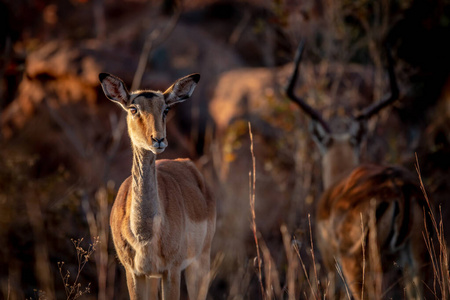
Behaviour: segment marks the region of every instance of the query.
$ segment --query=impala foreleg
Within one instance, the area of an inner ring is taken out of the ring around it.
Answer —
[[[147,281],[145,276],[143,275],[139,276],[135,275],[132,271],[126,270],[126,276],[128,289],[130,297],[130,300],[135,300],[146,299],[148,298]]]
[[[180,285],[181,271],[179,270],[176,270],[172,271],[168,271],[163,274],[161,282],[162,284],[161,292],[163,300],[178,300],[180,297]]]
[[[189,265],[185,271],[185,273],[187,288],[190,300],[202,300],[206,299],[210,278],[210,255],[209,251],[204,251],[198,258]]]
[[[151,277],[147,277],[146,279],[148,292],[148,295],[146,299],[159,299],[159,292],[160,282],[160,278]]]

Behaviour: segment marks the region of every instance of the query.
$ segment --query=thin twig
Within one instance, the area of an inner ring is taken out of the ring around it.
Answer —
[[[240,21],[234,29],[229,38],[229,43],[234,47],[239,40],[244,30],[248,25],[250,20],[251,20],[251,14],[249,11],[245,11],[244,16],[242,17]]]

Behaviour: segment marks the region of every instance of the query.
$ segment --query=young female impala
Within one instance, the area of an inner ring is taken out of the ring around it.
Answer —
[[[162,287],[161,292],[163,299],[180,299],[180,281],[181,271],[186,269],[185,274],[188,293],[191,300],[205,299],[209,282],[210,252],[216,222],[215,202],[201,174],[190,160],[184,159],[156,161],[156,155],[163,152],[168,145],[166,133],[166,116],[172,106],[189,98],[192,94],[200,78],[200,74],[193,74],[180,79],[164,92],[148,90],[136,91],[129,93],[123,81],[113,75],[102,73],[98,75],[104,92],[107,98],[120,105],[127,113],[128,130],[131,141],[133,153],[132,175],[122,183],[111,211],[110,222],[114,244],[119,258],[125,268],[130,299],[157,299],[158,290],[152,282],[153,278],[161,278]]]
[[[303,41],[297,50],[294,70],[286,91],[287,96],[298,105],[311,119],[311,133],[322,154],[322,177],[325,191],[317,206],[316,225],[316,236],[321,255],[329,274],[329,278],[334,282],[336,267],[340,268],[346,283],[355,299],[368,298],[367,287],[374,287],[377,276],[382,278],[384,271],[394,268],[394,261],[402,268],[408,297],[420,298],[422,294],[421,268],[426,264],[427,250],[423,239],[424,225],[424,207],[426,207],[418,182],[417,176],[398,166],[387,166],[371,164],[360,164],[359,159],[360,146],[366,131],[366,123],[369,118],[396,100],[399,94],[393,67],[393,60],[388,50],[387,56],[391,95],[367,108],[355,117],[351,117],[345,132],[332,132],[331,127],[320,114],[294,93],[294,89],[304,45]],[[382,294],[379,288],[375,299]]]

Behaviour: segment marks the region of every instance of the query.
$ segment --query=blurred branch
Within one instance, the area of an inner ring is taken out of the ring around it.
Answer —
[[[66,136],[75,148],[80,156],[80,157],[85,158],[87,157],[87,154],[83,145],[82,141],[78,138],[76,134],[68,123],[65,122],[56,109],[54,109],[47,98],[43,100],[53,121],[58,124],[65,134]]]
[[[5,47],[3,53],[1,54],[0,61],[0,80],[4,80],[7,68],[11,59],[12,53],[12,42],[10,37],[8,36],[5,41]],[[0,125],[1,123],[1,109],[5,103],[2,102],[6,101],[7,91],[8,88],[5,82],[0,82]],[[0,129],[0,140],[2,140],[3,136],[2,137],[2,132]]]
[[[230,36],[229,41],[229,42],[231,45],[235,45],[239,40],[245,28],[248,24],[251,18],[251,15],[249,11],[245,11],[243,18],[240,21],[234,29]]]
[[[97,39],[103,40],[105,38],[106,34],[105,8],[104,1],[105,0],[94,0],[93,5],[95,27],[95,30]]]
[[[126,128],[126,123],[125,112],[121,109],[120,116],[120,120],[118,121],[117,115],[113,113],[110,113],[109,118],[111,126],[112,132],[112,143],[106,151],[106,156],[103,180],[106,182],[107,180],[107,176],[109,172],[111,162],[117,153],[122,139],[123,134]]]
[[[152,50],[160,45],[170,36],[174,29],[178,21],[182,10],[178,9],[173,16],[166,27],[162,31],[158,28],[153,29],[147,37],[144,44],[139,60],[137,68],[131,87],[132,91],[137,89],[141,84],[142,78],[146,68],[149,56]]]

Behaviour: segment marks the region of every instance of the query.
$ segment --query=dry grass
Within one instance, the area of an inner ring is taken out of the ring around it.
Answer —
[[[63,282],[67,300],[74,300],[79,298],[85,294],[90,293],[90,289],[91,283],[88,283],[84,288],[80,280],[80,276],[84,268],[96,249],[96,247],[100,242],[98,237],[94,239],[93,243],[89,245],[87,249],[85,249],[81,246],[83,239],[74,240],[74,239],[71,240],[76,250],[77,254],[77,261],[78,267],[73,282],[71,278],[71,272],[66,268],[64,272],[64,262],[58,262],[58,268]]]
[[[225,299],[231,294],[235,295],[233,299],[333,299],[333,288],[331,284],[331,278],[327,278],[320,265],[320,259],[314,247],[314,239],[313,235],[314,221],[308,214],[307,234],[298,238],[292,235],[287,225],[280,225],[280,239],[275,241],[267,239],[266,233],[260,233],[257,223],[263,216],[257,214],[258,199],[265,201],[264,197],[259,198],[256,194],[259,177],[256,177],[257,171],[257,159],[254,146],[254,138],[251,125],[248,124],[250,143],[251,169],[249,175],[249,200],[250,212],[248,216],[254,244],[251,252],[255,253],[256,259],[250,262],[248,266],[242,266],[243,273],[236,272],[232,274],[241,285],[234,291],[230,285],[222,296],[217,297],[217,287],[213,285],[212,290],[209,291],[210,299]],[[96,294],[93,298],[100,299],[102,293],[107,294],[106,299],[117,299],[122,297],[121,293],[114,289],[114,283],[118,282],[123,278],[114,278],[116,260],[108,251],[108,245],[109,227],[108,223],[109,213],[109,191],[114,187],[107,187],[98,190],[92,199],[81,197],[80,202],[88,224],[87,228],[93,241],[95,236],[99,236],[102,243],[97,244],[96,251],[89,254],[90,258],[95,260],[97,276],[92,282],[92,289]],[[417,168],[421,187],[430,210],[430,217],[432,221],[432,228],[426,229],[434,234],[424,234],[424,241],[427,245],[431,260],[435,281],[427,288],[439,299],[449,299],[450,291],[447,248],[444,233],[444,223],[442,219],[442,213],[439,209],[439,216],[434,215],[431,202],[428,198],[420,173],[419,165],[417,160]],[[89,298],[86,292],[91,286],[79,285],[81,277],[75,276],[65,277],[65,271],[60,264],[61,277],[64,283],[67,299],[74,299],[74,296]],[[221,270],[225,267],[223,263],[224,253],[218,252],[215,260],[210,277],[221,281]],[[34,299],[52,299],[52,291],[38,285],[41,291],[36,289]],[[369,249],[364,254],[364,263],[369,265],[374,263],[370,260],[374,250]],[[365,295],[379,295],[386,291],[379,290],[376,284],[374,291],[364,291]],[[347,288],[346,294],[340,298],[351,299]],[[83,258],[77,254],[79,267]],[[365,275],[366,283],[374,279]],[[107,283],[102,292],[101,282]],[[433,247],[434,242],[438,244],[438,249]],[[60,283],[56,282],[56,288],[61,287]],[[362,224],[361,231],[366,232]],[[75,278],[75,281],[66,281],[70,279]],[[376,240],[376,236],[368,238]],[[84,265],[78,271],[84,270]],[[374,221],[372,217],[369,224]],[[31,212],[37,209],[31,208]],[[250,252],[248,245],[246,249]]]
[[[252,164],[252,169],[249,173],[250,182],[249,184],[250,194],[249,198],[251,219],[250,224],[255,245],[256,256],[254,260],[255,274],[258,280],[260,299],[334,299],[333,287],[329,287],[333,279],[323,277],[318,269],[319,264],[316,260],[310,216],[308,214],[309,228],[309,242],[310,246],[306,263],[303,258],[301,252],[302,242],[291,236],[285,224],[280,227],[286,262],[285,266],[276,263],[274,257],[264,239],[263,235],[259,232],[256,223],[257,217],[255,209],[257,199],[255,194],[256,188],[256,160],[254,152],[253,136],[249,122],[250,149]],[[425,198],[432,223],[432,228],[427,227],[423,235],[430,256],[434,278],[433,285],[427,287],[437,299],[449,299],[450,291],[450,285],[448,261],[448,256],[441,210],[440,211],[440,221],[436,219],[431,202],[428,198],[420,172],[418,160],[416,166],[421,188]],[[394,281],[384,291],[382,286],[383,274],[379,249],[375,246],[367,248],[366,241],[371,245],[376,245],[376,231],[372,230],[367,237],[366,233],[367,229],[364,224],[370,227],[375,226],[375,210],[373,209],[369,221],[365,223],[361,214],[361,249],[363,256],[363,286],[366,282],[367,289],[362,290],[361,299],[383,299],[391,289],[400,284],[400,279]],[[345,293],[340,298],[352,299],[338,262],[336,264],[337,273],[344,283]],[[434,235],[438,244],[437,251],[434,245]],[[408,298],[406,291],[403,297]],[[322,278],[324,283],[320,284]]]
[[[300,252],[301,243],[292,237],[284,223],[280,228],[283,244],[287,260],[284,277],[284,285],[280,279],[280,272],[276,269],[281,266],[277,266],[261,233],[257,230],[255,209],[256,199],[256,160],[254,152],[253,136],[250,121],[248,124],[250,140],[250,150],[252,161],[252,169],[249,173],[249,189],[250,193],[249,197],[251,218],[251,227],[256,249],[256,256],[254,260],[255,271],[258,281],[261,299],[283,299],[287,294],[287,299],[298,299],[299,296],[303,296],[307,299],[319,299],[323,298],[323,293],[319,285],[320,282],[316,265],[310,217],[308,214],[310,243],[311,247],[309,250],[310,258],[312,261],[312,277],[305,263]],[[309,293],[302,289],[305,285],[305,280],[309,289]],[[303,271],[304,278],[298,276]]]
[[[447,245],[444,233],[444,223],[443,223],[441,206],[439,206],[439,220],[435,217],[434,209],[428,196],[425,186],[423,182],[418,158],[416,153],[416,169],[423,194],[428,207],[429,215],[432,224],[432,228],[428,228],[428,225],[426,221],[426,217],[424,214],[424,220],[426,231],[423,233],[424,241],[427,247],[433,272],[434,278],[433,285],[427,287],[434,295],[438,299],[449,299],[450,295],[450,277]],[[438,253],[436,250],[433,239],[433,235],[436,237],[438,245]]]

